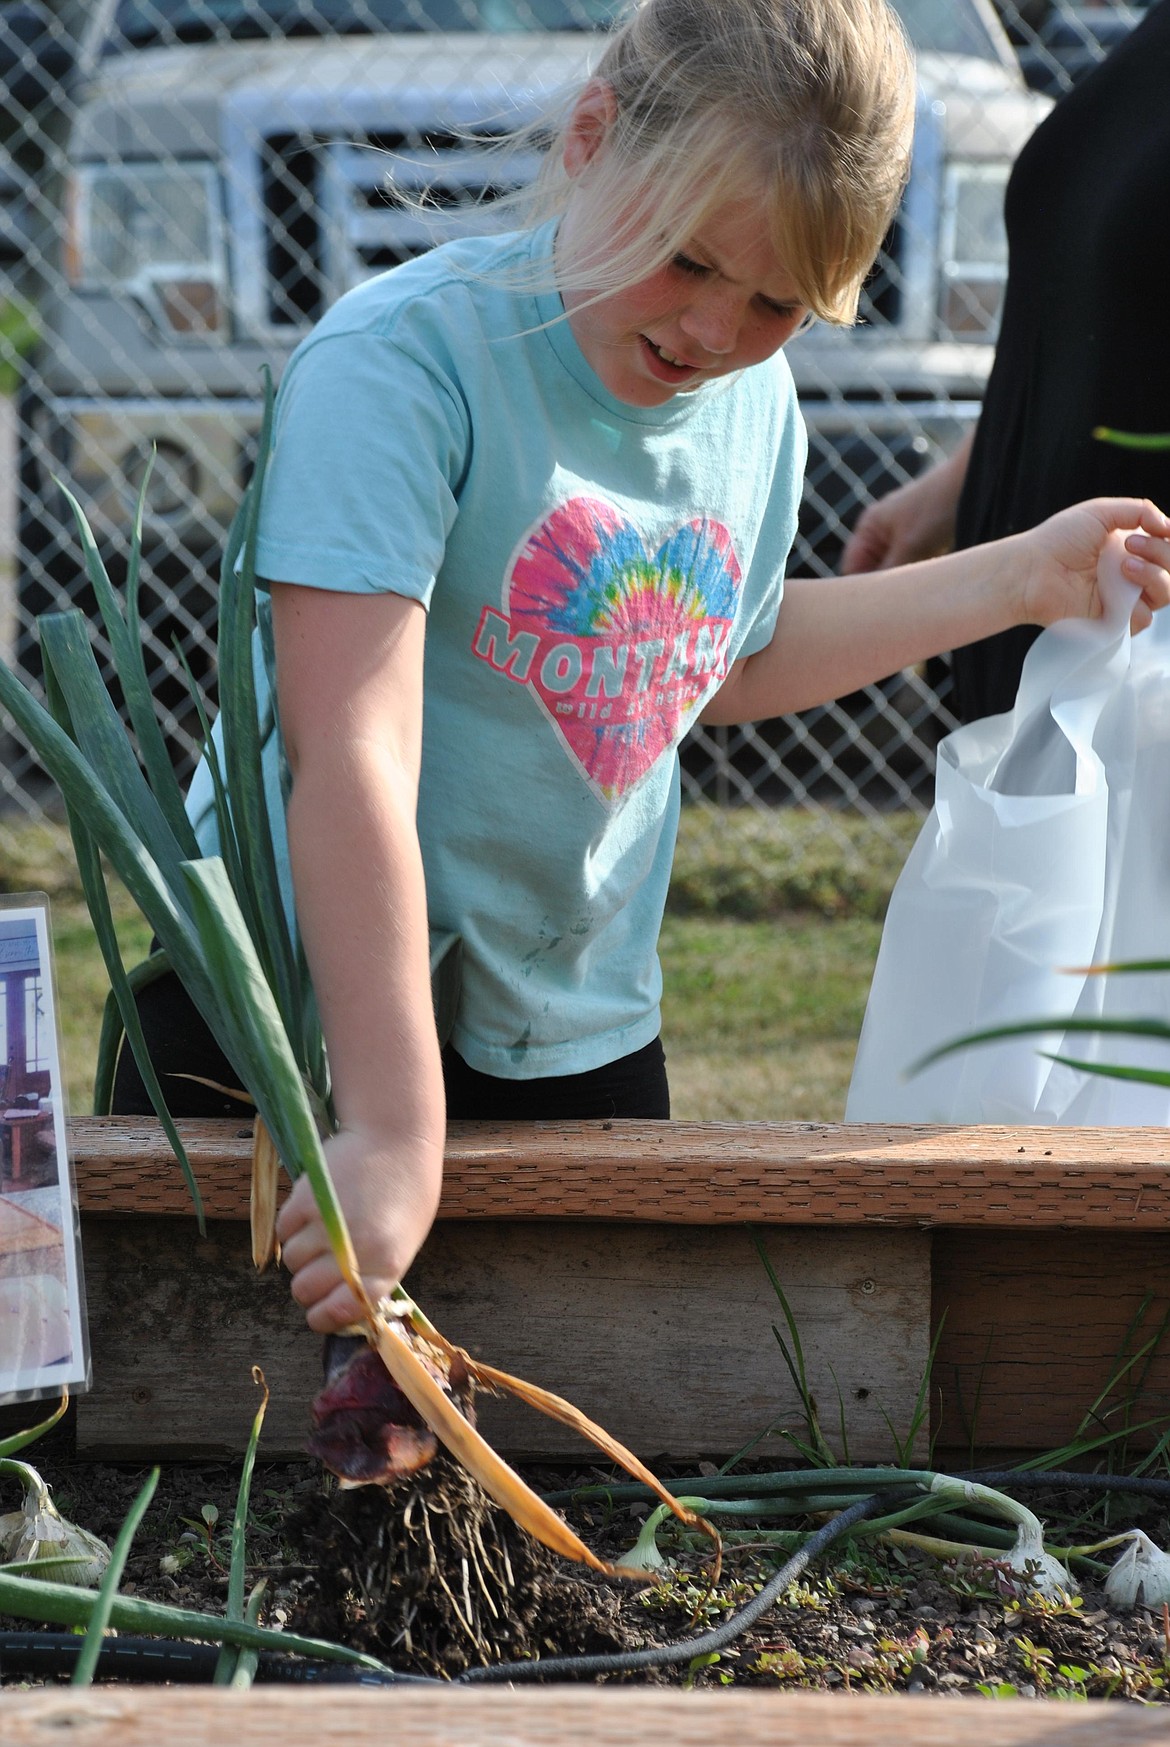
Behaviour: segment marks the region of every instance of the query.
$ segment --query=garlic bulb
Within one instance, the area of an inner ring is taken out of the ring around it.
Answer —
[[[1105,1599],[1118,1611],[1130,1611],[1140,1604],[1149,1607],[1170,1603],[1170,1555],[1157,1546],[1142,1530],[1134,1529],[1128,1537],[1129,1544],[1111,1568],[1104,1586]]]
[[[1022,1578],[1024,1588],[1053,1599],[1072,1599],[1080,1593],[1067,1568],[1044,1550],[1041,1523],[1033,1516],[1031,1520],[1018,1520],[1016,1542],[1006,1556],[1005,1563]]]
[[[667,1505],[658,1505],[647,1517],[632,1548],[618,1562],[623,1569],[631,1571],[658,1572],[667,1569],[667,1562],[657,1546],[656,1531],[670,1511]]]
[[[96,1587],[111,1560],[110,1548],[97,1537],[62,1517],[51,1500],[50,1490],[37,1471],[27,1464],[12,1460],[0,1461],[0,1473],[12,1474],[21,1481],[26,1491],[21,1509],[0,1518],[0,1556],[5,1562],[17,1563],[66,1560],[45,1572],[52,1580],[81,1587]]]
[[[1074,1598],[1080,1593],[1067,1568],[1044,1550],[1042,1524],[1032,1511],[1006,1494],[976,1482],[935,1474],[928,1489],[939,1501],[953,1508],[965,1504],[979,1506],[1016,1525],[1017,1540],[1002,1562],[1021,1578],[1020,1589],[1053,1598]]]

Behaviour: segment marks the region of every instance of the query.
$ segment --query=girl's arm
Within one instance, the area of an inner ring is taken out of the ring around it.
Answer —
[[[772,641],[761,651],[738,661],[701,719],[712,725],[759,720],[825,703],[932,656],[1019,624],[1047,625],[1065,617],[1098,617],[1102,611],[1097,582],[1097,562],[1112,531],[1141,528],[1126,535],[1123,574],[1143,590],[1131,620],[1136,631],[1149,623],[1153,612],[1170,602],[1170,519],[1147,500],[1097,499],[1063,511],[1028,532],[918,564],[857,576],[788,579]]]
[[[339,1131],[326,1142],[326,1156],[348,1221],[363,1279],[375,1301],[401,1279],[427,1234],[439,1201],[445,1128],[443,1082],[431,1000],[426,903],[416,815],[421,743],[424,610],[418,603],[393,594],[358,596],[277,583],[271,590],[280,718],[292,778],[287,827],[297,911],[329,1056]],[[276,1226],[295,1296],[315,1330],[329,1332],[355,1320],[359,1311],[332,1258],[306,1178],[301,1179],[283,1207]]]

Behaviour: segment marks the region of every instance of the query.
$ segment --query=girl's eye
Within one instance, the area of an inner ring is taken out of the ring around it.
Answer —
[[[674,255],[672,265],[680,271],[693,276],[704,276],[709,270],[706,266],[681,252]]]

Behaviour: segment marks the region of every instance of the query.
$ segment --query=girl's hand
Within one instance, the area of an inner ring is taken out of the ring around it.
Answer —
[[[442,1146],[397,1135],[381,1136],[342,1129],[325,1143],[326,1160],[350,1231],[362,1280],[374,1304],[400,1282],[426,1237],[437,1210],[442,1173]],[[361,1319],[361,1307],[344,1281],[334,1258],[307,1177],[299,1178],[277,1218],[276,1231],[282,1247],[282,1260],[292,1275],[292,1296],[305,1309],[308,1326],[321,1333],[334,1332]]]
[[[1055,515],[1018,538],[1028,547],[1022,577],[1020,622],[1045,626],[1065,617],[1101,617],[1103,609],[1098,582],[1098,564],[1109,538],[1122,532],[1125,555],[1120,566],[1123,575],[1142,590],[1131,617],[1131,628],[1136,632],[1148,626],[1154,613],[1170,603],[1170,518],[1148,500],[1101,498],[1078,504]]]

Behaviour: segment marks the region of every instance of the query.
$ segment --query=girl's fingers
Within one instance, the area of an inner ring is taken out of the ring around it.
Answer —
[[[317,1209],[308,1178],[303,1176],[295,1185],[279,1211],[276,1222],[276,1234],[283,1247],[298,1232],[317,1218]]]
[[[362,1320],[363,1311],[348,1288],[342,1283],[326,1297],[306,1310],[306,1323],[314,1332],[324,1334],[341,1331]]]
[[[336,1262],[331,1255],[317,1256],[294,1270],[291,1285],[292,1297],[303,1306],[312,1306],[326,1299],[342,1281]]]
[[[1121,563],[1121,572],[1131,581],[1141,587],[1146,605],[1153,610],[1164,609],[1170,602],[1170,540],[1137,533],[1127,536],[1125,543],[1126,551]]]
[[[1127,554],[1145,559],[1164,568],[1170,563],[1170,538],[1139,531],[1128,534],[1124,542]]]
[[[294,1275],[319,1258],[332,1257],[331,1247],[323,1226],[319,1223],[302,1226],[286,1241],[281,1238],[282,1260],[287,1270]]]
[[[290,1290],[294,1300],[305,1309],[308,1326],[318,1332],[327,1332],[344,1327],[362,1318],[363,1309],[341,1276],[335,1259],[327,1244],[315,1249],[308,1241],[299,1255],[294,1241],[291,1252],[285,1248],[282,1258],[292,1274]],[[388,1278],[366,1278],[364,1283],[374,1302],[395,1283]]]

